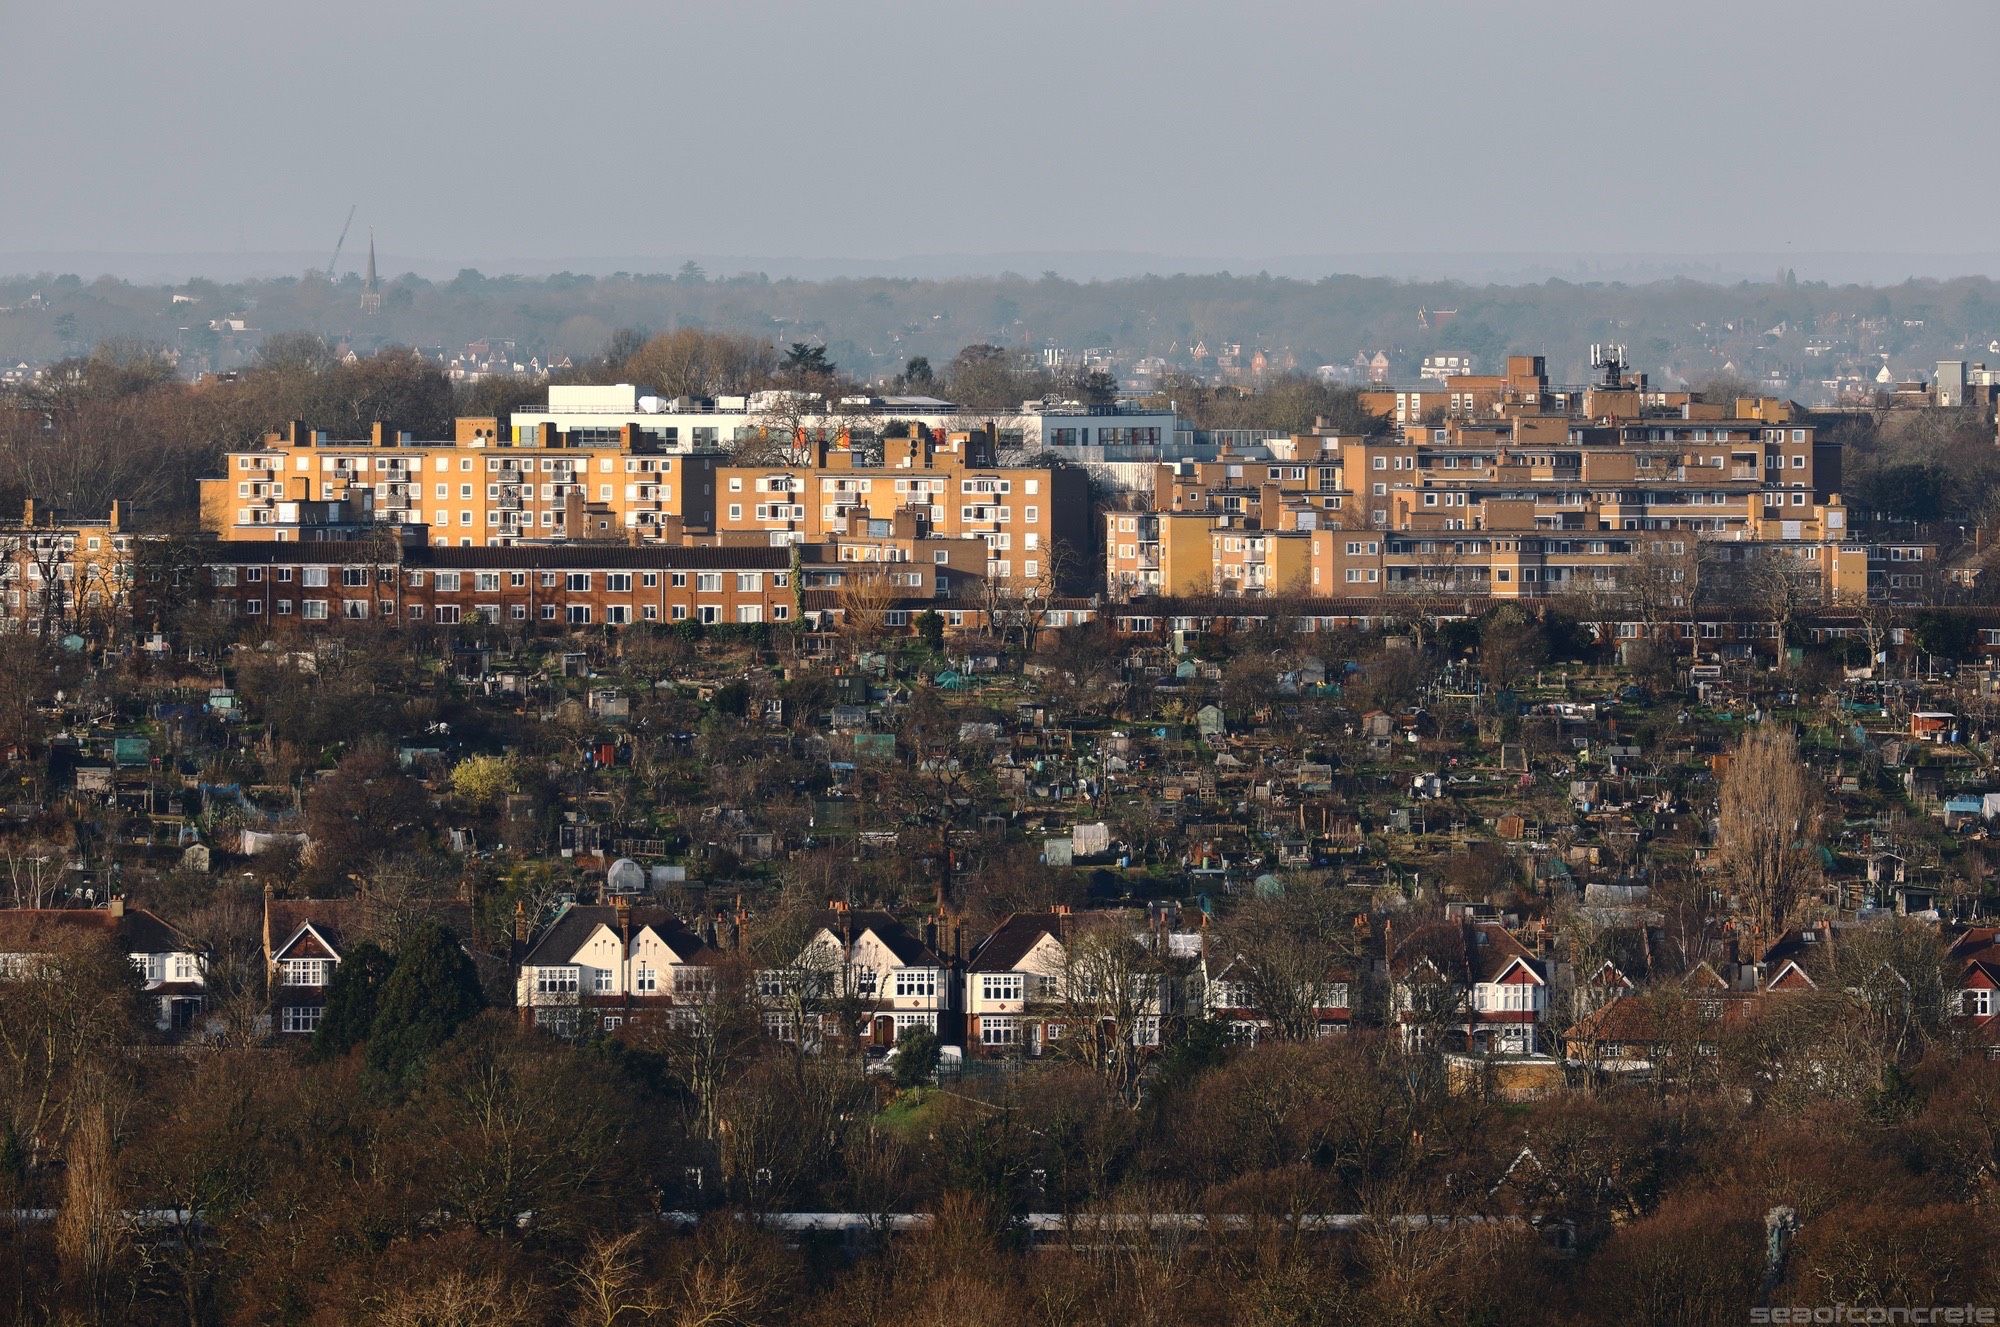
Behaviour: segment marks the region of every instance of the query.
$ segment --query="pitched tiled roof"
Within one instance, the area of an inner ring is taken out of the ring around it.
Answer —
[[[266,903],[270,944],[273,954],[285,947],[308,922],[337,954],[344,954],[350,946],[372,935],[387,947],[393,948],[394,935],[383,934],[404,924],[413,915],[437,922],[463,943],[475,938],[475,920],[471,905],[457,900],[411,901],[388,902],[357,896],[337,899],[268,899]]]
[[[1058,936],[1060,920],[1056,914],[1046,913],[1012,914],[975,949],[967,970],[993,972],[1011,970],[1023,960],[1044,935]]]
[[[1504,926],[1496,922],[1437,921],[1418,927],[1398,942],[1390,962],[1393,973],[1400,979],[1428,960],[1448,981],[1479,983],[1496,981],[1518,960],[1538,979],[1545,980],[1541,964]]]
[[[872,932],[904,967],[942,967],[944,961],[933,949],[886,911],[855,909],[846,911],[826,910],[818,915],[816,922],[839,937],[845,937],[850,927],[856,937],[865,932]]]
[[[479,570],[552,569],[785,570],[791,565],[790,549],[760,545],[725,546],[705,545],[691,546],[584,542],[504,547],[398,547],[380,542],[331,540],[299,542],[208,542],[201,545],[199,556],[204,565],[298,565],[399,564],[413,569],[428,568]]]
[[[578,542],[535,546],[413,549],[405,561],[409,566],[468,569],[533,569],[537,568],[719,570],[786,570],[791,564],[790,549],[765,545],[727,546],[706,545],[680,546]]]
[[[120,916],[105,908],[80,908],[72,909],[0,909],[0,952],[35,953],[33,946],[60,934],[104,936],[125,953],[168,953],[197,951],[198,945],[155,914],[144,909],[128,909]]]
[[[601,925],[618,934],[620,927],[619,909],[614,905],[569,906],[533,943],[521,960],[523,966],[566,965]],[[685,962],[702,963],[714,960],[717,952],[692,931],[671,910],[654,907],[632,907],[628,917],[632,936],[649,928]]]

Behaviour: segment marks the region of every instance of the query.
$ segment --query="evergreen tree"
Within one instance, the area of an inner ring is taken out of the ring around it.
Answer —
[[[383,984],[368,1043],[368,1065],[376,1071],[400,1080],[416,1072],[430,1053],[450,1039],[460,1025],[480,1011],[484,1002],[474,965],[452,933],[434,922],[418,925],[400,949],[394,966]]]
[[[312,1039],[314,1055],[323,1058],[338,1058],[368,1039],[375,1019],[382,987],[394,967],[394,957],[370,940],[356,945],[336,967],[327,989],[327,998],[322,1020]]]

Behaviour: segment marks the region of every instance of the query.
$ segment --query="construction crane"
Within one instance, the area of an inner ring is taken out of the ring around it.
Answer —
[[[326,279],[331,283],[335,278],[335,268],[358,205],[351,205],[350,209],[325,273]]]

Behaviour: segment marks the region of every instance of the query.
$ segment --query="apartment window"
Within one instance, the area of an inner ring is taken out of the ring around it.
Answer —
[[[688,585],[687,573],[683,572],[672,572],[670,575],[670,586],[674,588],[684,588]]]
[[[631,573],[608,573],[606,577],[606,592],[630,592],[633,584]]]
[[[588,592],[591,588],[592,575],[587,572],[571,572],[566,575],[565,588],[571,592]]]
[[[435,619],[438,624],[445,625],[457,625],[461,619],[460,607],[456,605],[437,605],[435,609]]]
[[[592,619],[592,611],[589,605],[570,605],[567,609],[567,622],[571,625],[588,625]]]
[[[648,965],[641,965],[634,970],[634,991],[640,994],[656,994],[659,988],[659,975],[658,970]]]
[[[322,958],[305,959],[286,959],[281,963],[284,984],[292,986],[317,987],[326,985],[330,961]]]
[[[318,621],[325,621],[328,616],[328,600],[303,600],[302,605],[302,616],[305,620]]]
[[[719,593],[723,590],[722,579],[722,574],[718,572],[703,572],[697,574],[697,591],[707,593]]]
[[[937,972],[933,969],[918,969],[914,970],[899,970],[894,974],[892,988],[896,997],[934,997],[937,993]]]
[[[323,566],[307,566],[302,569],[302,584],[308,588],[325,588],[328,584],[328,569]]]
[[[454,572],[437,572],[434,578],[435,588],[440,591],[451,592],[457,592],[461,587],[460,573]]]

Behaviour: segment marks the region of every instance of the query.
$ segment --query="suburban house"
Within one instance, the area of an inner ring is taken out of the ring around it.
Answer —
[[[1205,937],[1200,932],[1179,928],[1168,909],[1153,907],[1143,915],[1113,911],[1079,916],[1060,906],[1054,912],[1010,915],[974,952],[966,970],[967,1049],[974,1056],[1042,1055],[1063,1037],[1081,1034],[1123,1039],[1142,1053],[1161,1044],[1164,1025],[1191,1005]],[[1078,937],[1088,933],[1097,939],[1079,950]]]
[[[206,951],[171,925],[146,909],[127,909],[123,897],[114,897],[102,908],[0,910],[0,981],[31,977],[42,963],[69,944],[99,940],[126,954],[141,976],[145,996],[154,1009],[156,1029],[175,1034],[190,1030],[205,1003]]]
[[[1453,919],[1422,925],[1399,942],[1390,934],[1384,937],[1396,1019],[1409,1043],[1472,1053],[1527,1055],[1542,1052],[1539,1031],[1547,1012],[1548,981],[1544,966],[1499,922]]]
[[[855,1031],[874,1047],[887,1049],[911,1028],[926,1028],[947,1044],[958,1041],[960,1007],[956,966],[937,951],[937,924],[928,922],[921,938],[885,911],[853,909],[837,902],[814,917],[814,925],[790,968],[759,970],[757,980],[767,1030],[783,1041],[800,1036],[799,1018],[824,1022],[830,1002],[847,1002],[857,1014]]]
[[[624,1024],[658,1012],[672,1016],[707,1004],[715,992],[717,947],[689,930],[672,911],[650,907],[635,907],[622,900],[610,906],[569,906],[533,941],[519,961],[515,1000],[525,1019],[542,1028],[572,1034],[582,1031],[615,1031]]]
[[[1715,1037],[1751,1018],[1761,990],[1732,984],[1705,961],[1688,972],[1677,984],[1667,983],[1640,990],[1626,988],[1572,1025],[1562,1038],[1564,1056],[1570,1063],[1615,1075],[1651,1073],[1679,1042],[1689,1053],[1713,1057],[1717,1048]]]
[[[966,970],[966,1041],[969,1054],[999,1057],[1013,1052],[1039,1056],[1050,1042],[1062,1038],[1065,1024],[1047,1005],[1059,989],[1067,961],[1062,939],[1071,919],[1066,909],[1048,913],[1013,914],[991,933],[972,954]]]
[[[1270,1036],[1276,1028],[1269,1011],[1261,1008],[1255,981],[1250,978],[1245,961],[1239,956],[1231,958],[1204,986],[1203,1003],[1207,1017],[1225,1026],[1232,1041],[1253,1042]],[[1353,1015],[1351,990],[1355,987],[1348,973],[1328,971],[1322,980],[1303,983],[1295,998],[1300,1009],[1311,1008],[1315,1036],[1337,1035],[1348,1031]]]
[[[271,1032],[281,1037],[306,1036],[316,1031],[324,1014],[328,987],[340,962],[354,945],[372,937],[381,937],[384,949],[394,949],[394,937],[417,920],[435,920],[463,941],[474,935],[471,905],[463,900],[394,902],[371,898],[365,891],[347,899],[278,899],[267,886],[264,905],[263,942]]]
[[[1948,952],[1948,971],[1955,971],[1958,996],[1957,1012],[1961,1024],[1973,1040],[1985,1047],[1987,1055],[2000,1057],[2000,927],[1980,926],[1969,929],[1955,941]]]

